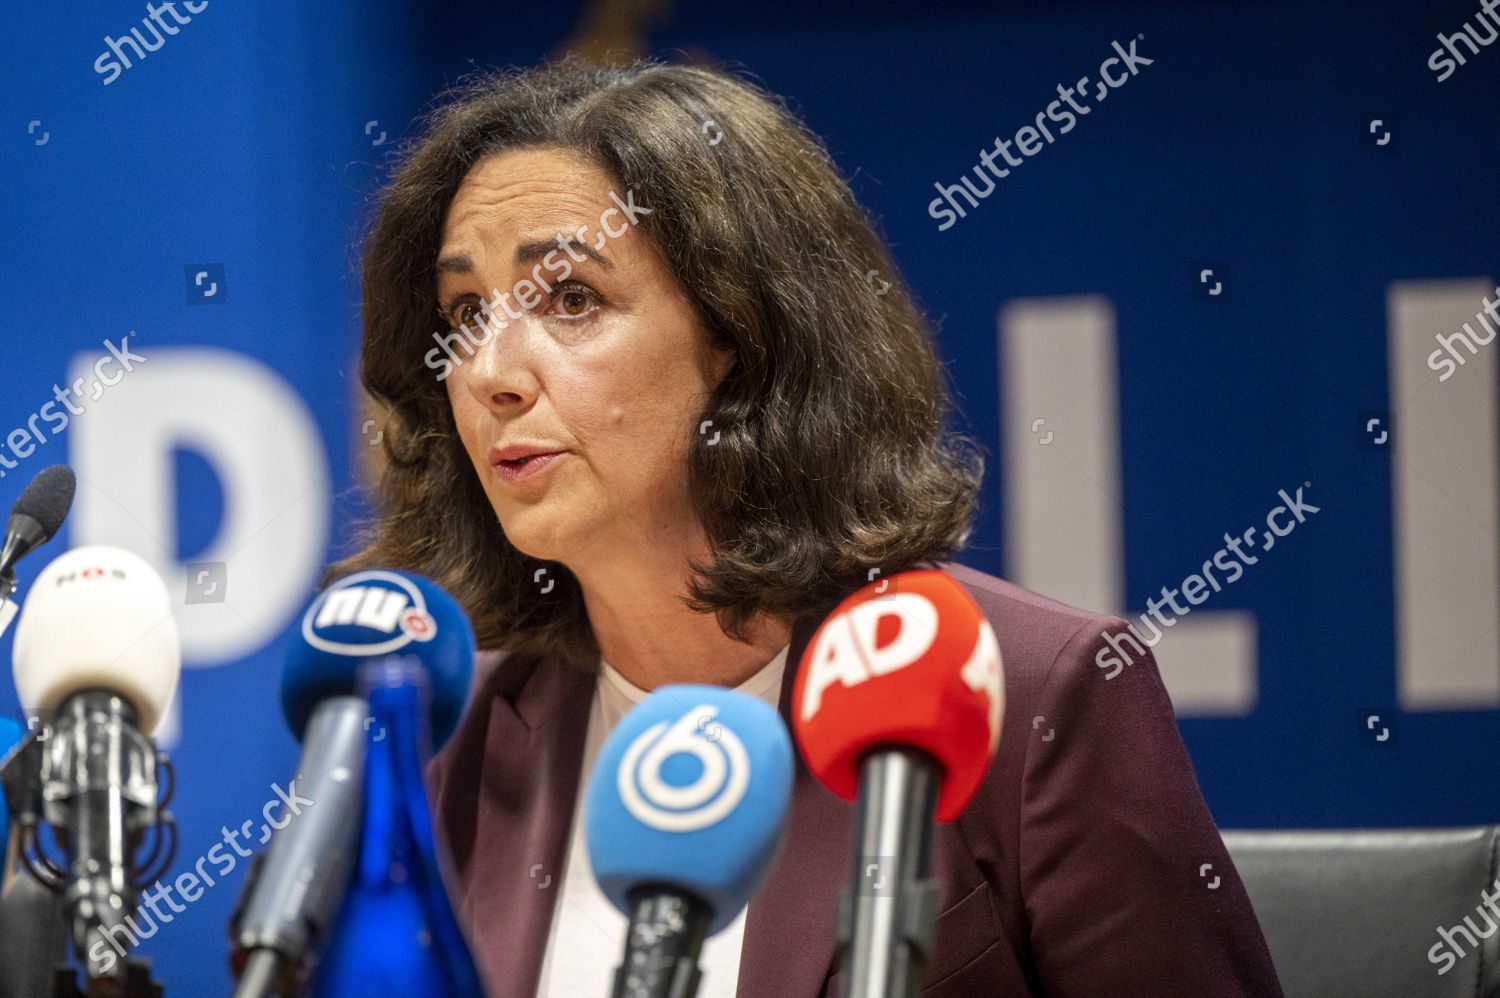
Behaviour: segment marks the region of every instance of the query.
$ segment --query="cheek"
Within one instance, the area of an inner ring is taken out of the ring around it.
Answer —
[[[644,387],[634,393],[627,403],[612,407],[613,426],[622,445],[613,451],[636,492],[654,497],[653,502],[675,504],[687,486],[687,469],[692,437],[702,403],[686,371],[677,371],[671,376],[641,382]]]
[[[555,381],[549,387],[550,399],[569,434],[585,449],[589,462],[605,491],[619,498],[632,496],[632,505],[649,496],[657,503],[668,493],[675,493],[685,479],[686,449],[682,427],[686,424],[680,397],[685,387],[668,376],[633,361],[598,367],[575,368],[566,388]]]
[[[592,364],[574,369],[565,386],[554,380],[550,397],[563,421],[580,441],[612,449],[625,447],[640,456],[662,452],[669,442],[679,442],[693,402],[683,397],[690,389],[677,365],[660,357],[621,357],[612,362]]]
[[[607,444],[611,430],[621,425],[615,413],[629,411],[629,401],[625,396],[628,385],[607,359],[581,361],[575,358],[567,358],[562,362],[539,365],[537,374],[542,383],[541,396],[535,402],[535,410],[517,417],[518,422],[552,438],[565,440],[588,448]]]
[[[478,413],[479,405],[464,385],[460,376],[456,374],[446,380],[449,406],[462,443],[465,449],[472,457],[481,442],[477,440]]]

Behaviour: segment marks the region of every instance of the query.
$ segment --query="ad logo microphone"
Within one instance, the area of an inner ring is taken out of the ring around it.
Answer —
[[[750,762],[743,744],[733,731],[715,723],[711,730],[707,726],[718,714],[718,707],[704,702],[683,714],[675,723],[659,722],[638,736],[626,749],[619,772],[618,787],[622,802],[630,813],[646,825],[666,832],[687,832],[706,828],[722,820],[742,802],[750,779]],[[664,778],[664,768],[671,764],[681,765],[685,754],[696,760],[702,768],[697,777],[684,786],[675,786]]]
[[[999,740],[1003,710],[1000,650],[993,629],[968,592],[940,570],[902,572],[858,591],[840,604],[813,635],[803,659],[793,698],[794,729],[809,768],[830,791],[850,801],[858,795],[861,759],[879,747],[898,745],[922,750],[941,766],[943,773],[937,818],[953,821],[976,792]]]
[[[932,953],[938,902],[938,883],[927,876],[933,819],[954,821],[979,789],[998,743],[1003,715],[1002,665],[998,641],[985,615],[961,584],[937,569],[902,573],[859,590],[838,606],[813,636],[802,661],[793,700],[794,731],[810,771],[834,794],[857,802],[855,852],[851,883],[842,903],[838,938],[846,948],[850,998],[905,998],[916,993]]]

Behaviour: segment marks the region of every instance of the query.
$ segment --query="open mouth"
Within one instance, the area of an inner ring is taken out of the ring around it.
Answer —
[[[563,454],[562,450],[551,452],[538,452],[512,458],[502,458],[495,461],[494,466],[497,472],[503,480],[511,482],[519,481],[538,473]]]
[[[514,458],[510,458],[500,459],[497,463],[510,467],[520,467],[540,458],[552,457],[562,452],[554,451],[552,452],[537,452]]]

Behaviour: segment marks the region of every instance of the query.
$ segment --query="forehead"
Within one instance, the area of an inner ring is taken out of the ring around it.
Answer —
[[[482,234],[505,235],[554,229],[570,233],[579,225],[597,226],[600,215],[611,206],[612,177],[595,164],[563,150],[547,148],[512,150],[490,156],[475,164],[460,184],[447,213],[443,236],[444,247],[457,248],[455,244],[479,239]]]

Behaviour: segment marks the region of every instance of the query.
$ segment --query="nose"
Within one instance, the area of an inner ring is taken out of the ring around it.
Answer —
[[[532,340],[533,318],[524,314],[517,320],[498,312],[484,323],[478,323],[470,338],[476,353],[467,363],[466,386],[476,400],[496,413],[523,410],[535,402],[539,389]]]

